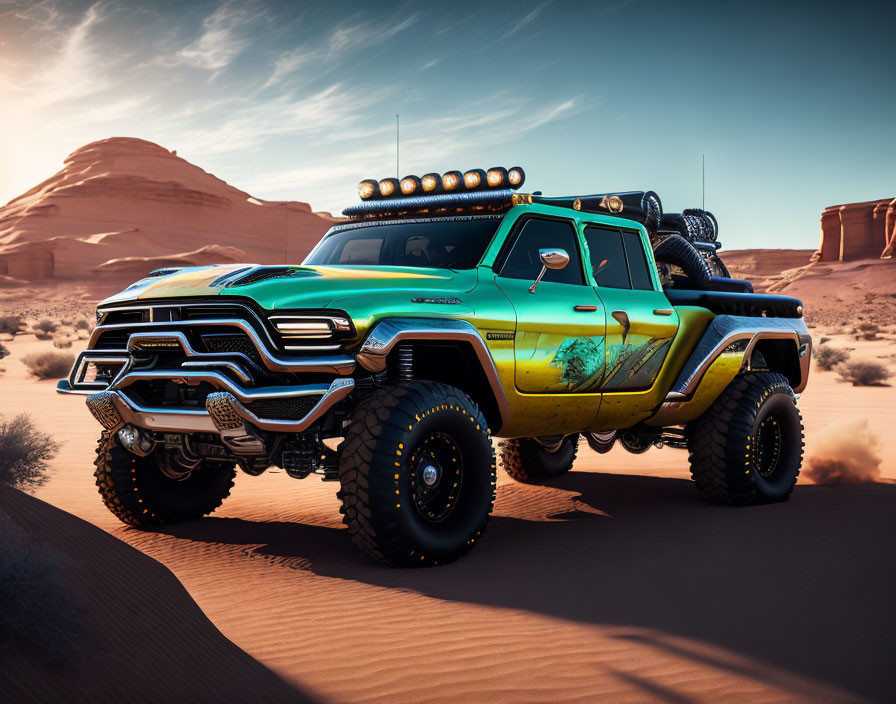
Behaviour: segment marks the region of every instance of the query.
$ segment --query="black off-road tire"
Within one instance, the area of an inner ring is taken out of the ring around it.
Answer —
[[[792,390],[786,378],[779,373],[759,372],[737,377],[701,418],[688,425],[687,434],[691,473],[699,491],[713,503],[739,505],[779,502],[787,499],[795,486],[801,466],[804,446],[802,419]]]
[[[159,468],[155,452],[145,457],[136,456],[119,445],[116,434],[103,431],[96,451],[95,470],[96,484],[104,504],[123,523],[142,528],[150,528],[166,524],[196,519],[213,512],[229,494],[234,482],[236,470],[234,465],[219,462],[202,464],[184,479],[173,479],[165,476]]]
[[[445,384],[421,381],[390,385],[365,396],[352,413],[340,450],[341,514],[354,544],[370,556],[395,566],[428,566],[450,562],[469,552],[484,533],[495,499],[496,474],[494,453],[486,421],[476,404],[464,392]],[[424,475],[431,467],[438,477],[432,487],[425,485]],[[440,451],[440,459],[427,460],[433,447]]]
[[[517,438],[501,441],[499,447],[501,465],[510,477],[521,483],[537,484],[550,479],[558,477],[570,471],[577,456],[579,434],[565,436],[556,449],[552,450],[533,438]]]

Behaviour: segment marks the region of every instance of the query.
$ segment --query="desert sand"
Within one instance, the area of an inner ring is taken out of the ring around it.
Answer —
[[[892,701],[896,693],[893,673],[896,574],[889,543],[896,530],[896,436],[891,432],[896,386],[852,388],[833,373],[815,370],[800,403],[806,421],[809,463],[815,440],[863,419],[877,444],[872,453],[880,462],[878,482],[832,487],[815,485],[805,472],[791,501],[780,505],[736,509],[706,505],[691,486],[684,451],[656,448],[636,457],[618,448],[600,457],[583,445],[570,475],[540,487],[519,485],[500,473],[496,511],[485,540],[458,564],[425,570],[393,570],[371,562],[353,548],[339,521],[336,485],[311,478],[299,482],[274,469],[257,478],[241,475],[231,496],[214,516],[149,534],[121,525],[100,503],[91,472],[98,427],[79,398],[56,396],[53,382],[30,379],[21,356],[53,345],[26,334],[4,342],[12,354],[0,362],[0,414],[26,412],[63,443],[52,479],[36,497],[101,528],[169,569],[220,633],[270,671],[264,676],[230,652],[220,656],[277,693],[280,679],[296,688],[296,695],[337,702],[424,701],[714,701],[724,696],[737,701]],[[65,295],[65,287],[32,288],[34,314],[86,308],[93,289],[83,283]],[[895,367],[896,329],[868,342],[838,329],[829,343],[852,348],[854,357],[881,359]],[[105,548],[94,533],[83,538],[85,550]],[[145,694],[163,694],[163,685],[148,685]],[[816,338],[833,331],[815,328]]]
[[[71,586],[86,614],[88,632],[107,645],[113,664],[136,663],[114,683],[104,676],[108,663],[94,653],[74,673],[46,673],[41,688],[23,689],[33,672],[23,659],[2,662],[0,676],[18,675],[0,689],[40,699],[100,698],[130,687],[138,700],[187,699],[193,701],[311,699],[336,702],[717,701],[895,701],[896,572],[890,543],[896,531],[896,435],[892,431],[896,386],[853,387],[816,368],[800,401],[807,430],[807,463],[798,488],[786,504],[738,509],[711,506],[700,499],[689,480],[686,452],[669,449],[594,455],[583,442],[573,472],[544,486],[524,486],[499,473],[497,508],[485,539],[472,554],[452,565],[424,570],[394,570],[373,563],[353,548],[339,520],[336,486],[314,477],[297,482],[275,468],[256,478],[240,474],[231,496],[213,516],[151,533],[124,527],[104,508],[94,485],[92,461],[99,429],[80,398],[57,396],[54,382],[31,379],[21,358],[54,345],[26,333],[1,341],[12,353],[0,362],[0,414],[28,413],[61,443],[52,478],[32,499],[3,490],[1,507],[36,536],[79,562]],[[30,319],[92,320],[95,303],[155,267],[245,260],[263,262],[299,261],[334,219],[301,203],[265,203],[223,182],[158,145],[135,139],[110,139],[88,145],[70,155],[60,172],[0,209],[0,314],[17,313]],[[893,261],[820,262],[807,267],[811,250],[722,251],[734,275],[753,279],[758,289],[802,297],[814,337],[896,369],[896,279]],[[859,484],[815,485],[813,467],[847,462]],[[870,341],[858,326],[863,320],[879,328]]]

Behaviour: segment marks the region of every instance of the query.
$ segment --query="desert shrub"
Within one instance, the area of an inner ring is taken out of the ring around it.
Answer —
[[[41,332],[50,333],[54,332],[58,329],[59,325],[54,321],[48,318],[41,320],[33,325],[33,329]]]
[[[21,317],[14,315],[7,315],[3,316],[0,316],[0,333],[10,334],[14,336],[19,330],[21,328],[22,322]]]
[[[79,620],[81,610],[73,599],[65,574],[71,569],[71,563],[65,556],[44,545],[39,544],[6,515],[0,512],[0,646],[22,637],[50,658],[60,660],[79,652],[84,646],[84,632]]]
[[[60,349],[67,349],[72,347],[72,339],[65,337],[56,337],[53,341],[54,347]]]
[[[33,331],[36,339],[44,341],[53,339],[53,333],[41,331]]]
[[[75,322],[74,326],[76,330],[90,330],[90,324],[88,320],[84,319],[80,319]]]
[[[851,382],[855,386],[874,386],[883,385],[890,377],[891,373],[887,367],[877,362],[871,361],[855,361],[844,365],[839,370],[839,374],[842,380]]]
[[[819,345],[814,352],[816,363],[819,369],[827,371],[831,370],[836,366],[848,360],[849,354],[845,350],[827,345]]]
[[[48,462],[57,454],[58,446],[51,436],[41,431],[35,427],[29,415],[19,414],[9,421],[0,421],[0,481],[25,490],[43,485],[49,478]]]
[[[1,343],[0,344],[0,359],[4,358],[10,354],[7,348]]]
[[[22,361],[29,369],[33,375],[40,379],[58,379],[67,376],[74,362],[74,356],[70,353],[66,353],[51,351],[33,353],[25,356]]]
[[[868,321],[864,321],[858,325],[858,329],[863,332],[879,332],[879,326],[872,322]]]

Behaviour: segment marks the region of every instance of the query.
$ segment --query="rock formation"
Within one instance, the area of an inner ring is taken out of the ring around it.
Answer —
[[[896,244],[896,198],[888,198],[880,200],[831,206],[825,209],[821,216],[821,244],[813,259],[817,261],[848,261],[872,258],[892,258]]]
[[[239,252],[243,261],[262,263],[299,262],[335,220],[326,213],[313,213],[307,204],[293,201],[269,202],[257,200],[156,144],[134,138],[112,138],[89,144],[71,153],[58,173],[0,209],[0,277],[30,281],[52,278],[82,279],[152,270],[160,262],[179,261],[187,265],[229,261]]]

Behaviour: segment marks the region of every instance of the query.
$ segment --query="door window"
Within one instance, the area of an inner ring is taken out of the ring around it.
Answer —
[[[583,285],[582,269],[578,251],[576,230],[570,221],[529,218],[524,221],[498,275],[506,278],[534,280],[542,269],[539,253],[539,249],[558,248],[565,250],[569,256],[569,263],[562,270],[547,270],[542,280],[548,282]]]
[[[653,290],[653,285],[643,247],[640,234],[634,231],[623,231],[622,234],[632,287],[637,290]]]
[[[590,264],[595,282],[600,287],[630,289],[631,285],[621,233],[619,230],[589,226],[585,227],[585,237],[590,257]]]

